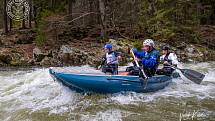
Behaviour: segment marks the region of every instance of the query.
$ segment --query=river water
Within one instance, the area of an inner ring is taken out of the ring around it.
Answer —
[[[191,82],[178,79],[174,79],[170,85],[164,89],[156,92],[150,93],[120,92],[122,93],[103,95],[105,94],[84,94],[73,91],[57,82],[53,81],[48,72],[48,68],[20,69],[3,69],[0,72],[0,121],[70,121],[74,120],[89,121],[121,121],[119,120],[127,121],[134,120],[157,121],[177,121],[184,120],[215,121],[215,62],[206,62],[208,63],[188,64],[184,64],[181,66],[188,68],[193,69],[206,74],[206,76],[202,84],[198,85]],[[64,70],[81,71],[83,72],[87,70],[97,71],[88,66],[83,66],[81,67],[68,67]]]

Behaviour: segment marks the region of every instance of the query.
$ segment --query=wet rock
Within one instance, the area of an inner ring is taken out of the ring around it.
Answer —
[[[1,60],[0,62],[0,66],[5,66],[5,62],[4,64]]]
[[[16,49],[18,48],[1,48],[0,51],[0,61],[6,65],[16,66],[19,65],[28,65],[27,61],[28,61],[26,58],[25,59],[23,53],[20,52]]]
[[[43,60],[45,56],[39,48],[34,48],[33,51],[33,58],[35,62],[39,62],[42,61],[42,58]]]
[[[16,45],[17,44],[32,44],[34,39],[34,36],[31,34],[22,34],[24,35],[20,35],[17,39]]]
[[[71,63],[69,62],[70,60],[70,53],[71,55],[74,51],[71,49],[73,48],[68,45],[62,45],[59,52],[58,53],[58,57],[61,61],[62,62],[67,63]]]
[[[57,60],[51,57],[47,57],[47,55],[40,63],[41,66],[56,66],[54,67],[59,66],[60,66],[60,62]]]
[[[74,52],[72,47],[71,47],[68,45],[62,45],[60,49],[61,53],[64,54],[69,53],[73,53]]]
[[[52,57],[52,51],[50,50],[46,51],[48,50],[43,50],[37,47],[33,49],[33,60],[36,62],[41,62],[46,56],[51,57]]]
[[[18,35],[13,35],[9,36],[7,35],[3,35],[0,37],[1,45],[10,46],[14,46],[17,39]]]
[[[8,54],[2,54],[1,52],[0,56],[0,60],[1,62],[6,64],[10,64],[10,63],[12,59],[12,57]]]
[[[189,61],[187,62],[199,61],[203,61],[204,59],[204,54],[200,51],[199,50],[197,47],[191,44],[189,45],[187,45],[184,49],[180,49],[176,50],[176,53],[180,61],[186,62]]]
[[[62,45],[58,54],[58,57],[63,64],[68,65],[85,65],[87,62],[88,58],[87,55],[89,54],[76,48],[73,48],[69,45]]]
[[[192,45],[190,45],[185,48],[186,53],[187,51],[189,55],[190,54],[191,56],[191,54],[195,54],[196,50],[194,46]]]
[[[5,64],[10,64],[10,63],[12,60],[12,55],[11,57],[12,52],[11,54],[11,48],[0,48],[0,61],[4,63]]]
[[[194,61],[203,61],[203,53],[198,50],[194,45],[188,45],[186,49],[185,47],[185,51],[187,54],[187,58],[189,58],[189,60]]]
[[[181,42],[177,44],[176,47],[178,49],[182,49],[186,48],[186,44],[187,45],[185,42]]]

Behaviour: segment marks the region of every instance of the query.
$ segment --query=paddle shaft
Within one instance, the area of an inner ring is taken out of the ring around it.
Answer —
[[[174,69],[176,69],[182,71],[183,69],[176,67],[172,65],[170,67]],[[193,69],[192,71],[194,71]],[[199,72],[198,71],[198,73],[199,73]]]
[[[143,69],[141,68],[140,68],[139,64],[135,58],[136,58],[132,49],[131,52],[134,58],[135,62],[137,66],[141,71],[141,72],[143,75],[146,80],[148,78]]]
[[[99,65],[97,69],[100,70],[102,65]],[[109,64],[113,62],[118,60],[114,60],[108,63]]]

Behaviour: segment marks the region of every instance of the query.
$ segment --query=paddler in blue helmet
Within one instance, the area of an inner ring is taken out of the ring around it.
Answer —
[[[104,46],[105,54],[106,55],[103,55],[102,59],[101,66],[98,67],[98,69],[102,68],[102,72],[107,73],[113,74],[114,75],[118,74],[118,71],[119,59],[121,59],[120,53],[119,53],[115,51],[113,51],[113,47],[112,44],[109,43]]]

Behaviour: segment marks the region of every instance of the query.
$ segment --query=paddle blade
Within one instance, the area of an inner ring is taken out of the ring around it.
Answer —
[[[180,69],[183,75],[187,78],[195,83],[200,84],[204,78],[205,76],[205,75],[193,70],[187,69]]]

